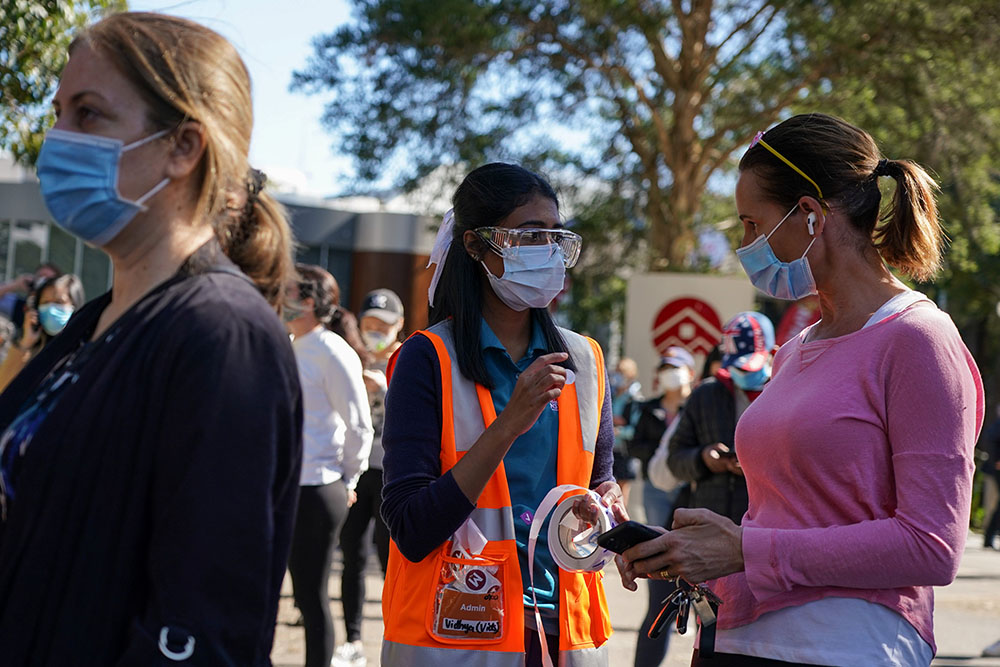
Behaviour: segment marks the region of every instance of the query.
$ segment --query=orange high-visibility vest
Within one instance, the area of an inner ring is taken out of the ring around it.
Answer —
[[[489,541],[481,555],[503,563],[505,624],[502,639],[483,642],[456,639],[443,641],[431,634],[436,591],[448,542],[417,563],[407,560],[392,541],[383,594],[384,638],[380,663],[388,667],[442,667],[449,665],[492,667],[522,667],[524,663],[524,599],[514,531],[514,518],[503,462],[483,490],[471,517]],[[596,342],[567,330],[559,329],[577,368],[575,383],[566,385],[558,399],[559,429],[557,461],[557,483],[589,487],[605,389],[605,369],[602,351]],[[413,335],[425,335],[434,345],[441,367],[442,405],[441,467],[443,475],[468,451],[496,416],[490,391],[461,375],[457,363],[450,319]],[[607,665],[607,640],[612,630],[600,572],[573,573],[559,570],[559,665],[567,667],[599,667]]]

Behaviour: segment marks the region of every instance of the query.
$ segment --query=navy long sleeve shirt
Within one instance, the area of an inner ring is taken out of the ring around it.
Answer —
[[[387,396],[383,441],[386,453],[383,463],[384,479],[382,515],[397,546],[406,558],[415,562],[420,561],[451,537],[476,507],[461,491],[450,470],[442,475],[440,460],[442,418],[440,365],[432,343],[425,336],[414,336],[405,342],[398,354]],[[614,441],[611,401],[607,381],[590,487],[612,479],[612,453]]]

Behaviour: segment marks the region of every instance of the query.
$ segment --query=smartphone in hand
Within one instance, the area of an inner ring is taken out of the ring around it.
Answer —
[[[598,536],[597,541],[599,546],[619,554],[639,543],[658,537],[661,533],[653,528],[638,522],[630,520],[617,525]]]

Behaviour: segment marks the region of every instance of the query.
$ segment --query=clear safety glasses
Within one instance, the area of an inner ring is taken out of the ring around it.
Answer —
[[[496,227],[483,227],[475,230],[493,250],[503,257],[518,258],[522,248],[548,247],[551,253],[560,252],[565,268],[571,268],[577,263],[582,245],[582,237],[575,233],[564,229],[516,229]]]

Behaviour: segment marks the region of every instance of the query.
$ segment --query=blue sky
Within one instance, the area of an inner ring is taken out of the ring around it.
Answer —
[[[323,96],[289,92],[288,87],[293,71],[303,66],[312,51],[311,39],[318,34],[329,32],[350,19],[350,9],[347,0],[287,0],[281,3],[270,0],[129,0],[130,9],[140,11],[156,11],[189,18],[205,25],[222,34],[236,46],[250,71],[253,87],[255,123],[250,156],[252,165],[270,173],[278,180],[287,180],[296,170],[303,173],[307,192],[322,195],[338,194],[352,168],[349,159],[337,155],[332,147],[332,138],[323,129],[320,123],[324,102]]]

